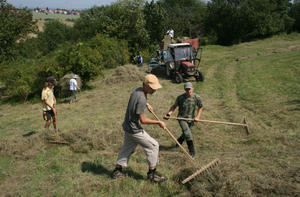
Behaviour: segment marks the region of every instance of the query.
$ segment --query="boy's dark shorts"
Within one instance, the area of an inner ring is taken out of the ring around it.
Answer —
[[[53,110],[49,110],[47,111],[43,111],[43,119],[47,121],[52,119],[51,118],[51,116],[53,120],[54,114]]]

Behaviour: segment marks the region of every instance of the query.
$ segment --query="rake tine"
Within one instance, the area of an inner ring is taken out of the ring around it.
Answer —
[[[218,158],[214,160],[209,163],[200,169],[198,170],[194,173],[188,177],[184,180],[183,179],[182,184],[184,184],[191,180],[192,179],[196,176],[206,171],[210,168],[215,165],[219,162],[219,159]]]

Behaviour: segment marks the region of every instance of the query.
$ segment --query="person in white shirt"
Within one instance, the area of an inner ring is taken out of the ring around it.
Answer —
[[[80,89],[78,85],[76,80],[78,77],[79,76],[75,74],[71,80],[70,81],[70,91],[72,92],[72,96],[70,102],[69,101],[70,105],[75,99],[76,101],[76,94],[77,90],[81,90]]]
[[[174,31],[175,30],[171,29],[167,31],[167,36],[168,34],[171,38],[172,40],[174,37]]]

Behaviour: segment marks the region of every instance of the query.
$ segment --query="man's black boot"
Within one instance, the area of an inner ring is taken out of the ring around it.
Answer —
[[[194,147],[193,142],[194,141],[191,140],[187,141],[187,143],[190,155],[193,157],[195,156],[195,151]]]
[[[185,137],[181,136],[176,140],[181,144],[184,142],[184,138]],[[178,147],[178,144],[176,142],[176,147]]]

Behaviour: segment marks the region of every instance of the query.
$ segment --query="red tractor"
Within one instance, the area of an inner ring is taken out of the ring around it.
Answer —
[[[204,77],[203,73],[198,70],[201,61],[202,49],[198,47],[198,39],[191,40],[185,41],[181,43],[169,44],[167,50],[162,50],[158,51],[159,58],[165,66],[165,70],[167,77],[174,79],[177,84],[183,82],[183,78],[187,78],[193,76],[195,77],[196,81],[203,81]],[[200,49],[200,58],[197,58],[197,54]]]

